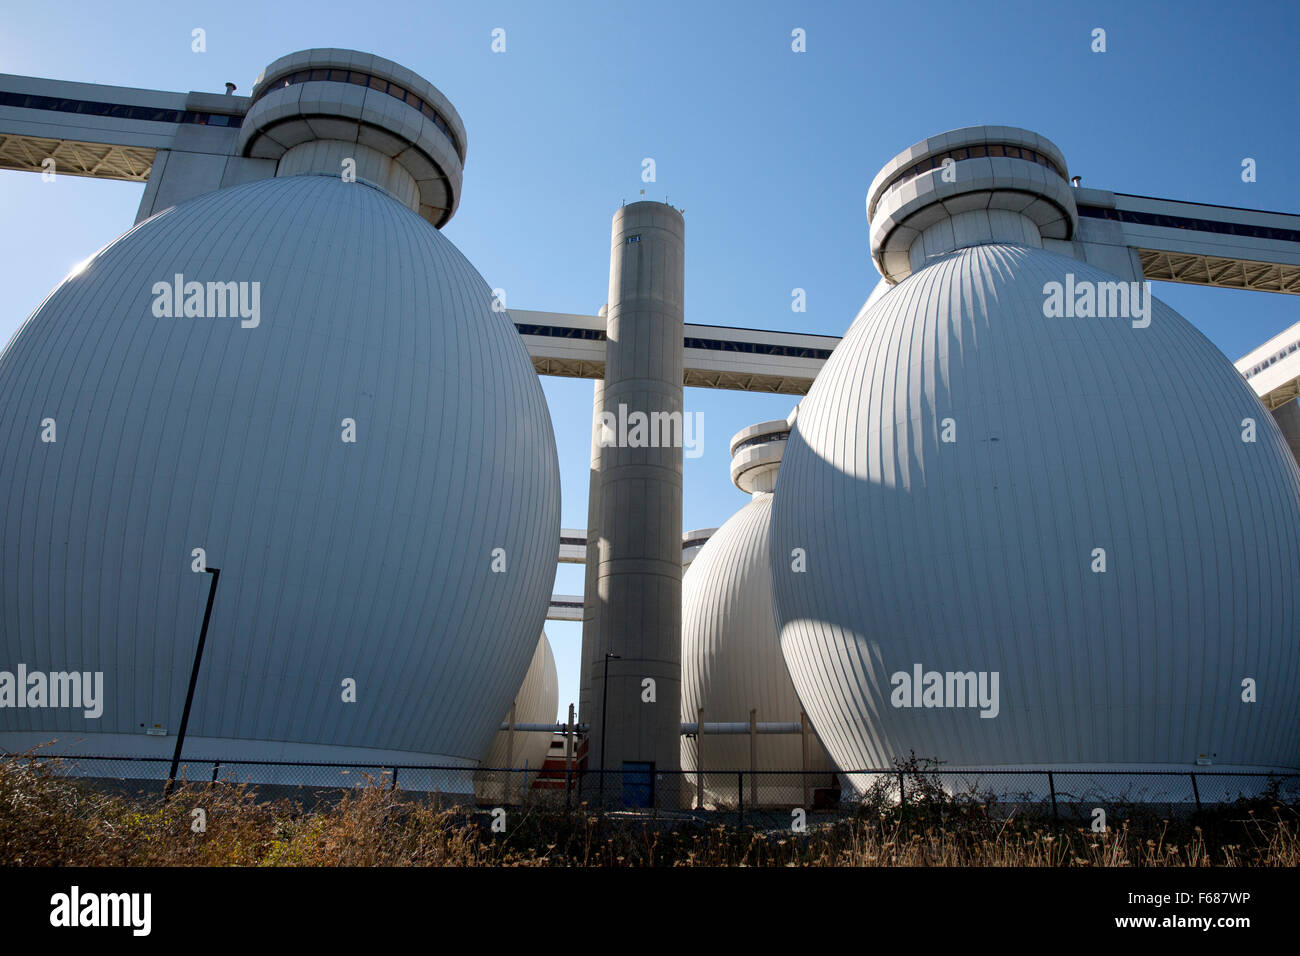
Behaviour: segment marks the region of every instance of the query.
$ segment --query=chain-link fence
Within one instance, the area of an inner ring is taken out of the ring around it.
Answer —
[[[666,819],[721,819],[742,824],[788,826],[793,816],[837,818],[867,806],[884,807],[958,801],[977,803],[1001,812],[1084,821],[1098,808],[1112,811],[1138,807],[1175,817],[1208,807],[1261,798],[1300,803],[1300,774],[1193,771],[1111,771],[1060,769],[963,769],[908,767],[840,772],[783,770],[661,771],[648,766],[624,770],[492,768],[404,764],[395,765],[212,759],[187,759],[180,764],[176,780],[195,784],[246,784],[266,799],[284,796],[311,802],[336,799],[348,791],[368,786],[396,789],[405,796],[474,807],[521,806],[580,807]],[[5,755],[7,759],[50,761],[57,773],[125,792],[162,793],[170,771],[170,760],[162,757],[72,756],[41,754]]]
[[[401,790],[407,793],[445,795],[450,802],[473,803],[492,799],[494,789],[502,793],[523,792],[536,771],[520,770],[492,772],[473,767],[414,765],[397,765],[187,758],[179,764],[175,782],[194,784],[246,784],[266,798],[290,796],[311,801],[335,798],[348,791],[370,786]],[[62,775],[83,779],[95,785],[123,792],[161,793],[166,786],[171,766],[170,758],[99,755],[38,754],[6,755],[9,759],[30,759],[49,763]],[[499,784],[500,780],[518,780],[514,787]]]
[[[896,769],[856,771],[840,775],[857,802],[874,801],[888,805],[965,801],[999,809],[1007,813],[1034,813],[1062,820],[1087,820],[1095,809],[1139,808],[1169,816],[1183,816],[1210,806],[1222,806],[1242,800],[1277,800],[1288,803],[1300,802],[1300,774],[1221,771],[1116,771],[1069,769]]]

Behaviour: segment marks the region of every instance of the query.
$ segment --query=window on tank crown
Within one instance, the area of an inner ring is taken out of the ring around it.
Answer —
[[[756,445],[784,441],[788,441],[790,433],[788,431],[768,434],[749,438],[736,445],[732,450],[733,455],[742,449]]]
[[[268,89],[283,88],[305,82],[314,81],[344,82],[386,93],[418,110],[425,116],[433,121],[435,125],[452,143],[454,149],[459,156],[459,145],[447,122],[434,108],[415,93],[397,84],[363,72],[329,68],[325,69],[301,70],[288,74],[276,84]]]
[[[981,144],[968,147],[957,148],[927,157],[901,170],[886,185],[885,190],[891,189],[929,171],[942,168],[945,161],[950,158],[955,161],[989,157],[1017,158],[1035,163],[1049,169],[1060,176],[1064,175],[1050,159],[1034,150],[1026,147],[997,144]]]

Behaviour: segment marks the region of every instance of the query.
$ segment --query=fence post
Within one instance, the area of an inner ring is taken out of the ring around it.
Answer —
[[[508,770],[506,780],[506,790],[505,803],[509,804],[513,802],[514,790],[513,761],[514,751],[514,739],[516,719],[516,707],[517,701],[512,701],[508,716],[507,749],[505,765]]]
[[[703,810],[703,796],[704,792],[703,779],[704,774],[703,765],[704,757],[703,753],[704,719],[705,710],[702,706],[697,709],[697,750],[696,754],[697,772],[696,786],[697,790],[697,797],[696,810]]]
[[[566,797],[566,810],[571,809],[572,767],[574,751],[575,729],[575,706],[571,702],[568,709],[568,718],[565,742],[565,759],[566,777],[565,781]]]
[[[744,795],[743,791],[744,785],[744,771],[738,771],[738,784],[737,788],[738,800],[738,826],[744,827]]]
[[[207,598],[204,615],[195,652],[192,670],[174,751],[163,793],[164,802],[172,792],[181,757],[193,700],[195,692],[220,573],[220,568],[208,567],[207,571],[212,577]]]
[[[1059,821],[1056,796],[1054,786],[1054,778],[1052,770],[1047,772],[1053,813],[1053,821]]]
[[[803,804],[806,810],[811,810],[810,788],[809,727],[807,713],[801,710],[800,719],[802,751],[802,786]]]
[[[756,709],[751,709],[749,713],[750,759],[750,791],[751,805],[757,808],[757,796],[756,792],[757,780],[757,724]]]
[[[1199,791],[1195,772],[1190,772],[1189,775],[1191,780],[1195,803],[1198,813],[1202,808],[1201,801],[1199,795]]]
[[[900,797],[900,809],[905,805],[905,795],[904,772],[899,770],[898,779],[899,777]]]
[[[216,784],[218,777],[221,761],[219,759],[214,761],[212,776],[212,783]]]
[[[397,789],[398,775],[398,767],[394,766],[392,769],[392,781],[391,790],[395,791]]]

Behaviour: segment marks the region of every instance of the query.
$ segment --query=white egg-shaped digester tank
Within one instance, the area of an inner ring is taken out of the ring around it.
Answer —
[[[731,480],[752,499],[715,531],[692,561],[683,581],[682,670],[682,722],[698,723],[700,707],[706,723],[748,724],[753,709],[757,722],[799,724],[802,710],[782,656],[773,612],[768,541],[772,495],[790,427],[785,420],[765,422],[741,430],[731,439]],[[745,782],[744,800],[767,806],[811,806],[815,792],[833,785],[832,766],[814,734],[805,743],[801,734],[761,734],[756,737],[754,768],[760,771],[792,771],[796,773],[765,773]],[[737,802],[738,770],[751,770],[751,741],[747,734],[707,734],[682,737],[681,761],[686,783],[693,795],[697,784],[696,770],[703,769],[704,806],[733,805]]]
[[[357,54],[368,75],[397,75],[445,117],[439,127],[390,93],[346,82],[305,82],[348,52],[320,50],[273,63],[259,84],[239,135],[246,155],[279,157],[278,176],[212,192],[156,214],[105,248],[47,297],[0,355],[0,657],[33,670],[103,672],[102,715],[71,709],[0,709],[0,746],[13,751],[52,739],[81,752],[171,756],[211,578],[195,571],[198,548],[221,570],[183,756],[477,765],[526,672],[544,620],[554,573],[560,493],[554,438],[542,390],[508,313],[493,311],[490,286],[433,223],[447,221],[459,190],[463,127],[435,88],[389,61]],[[340,178],[339,154],[356,159],[357,181]],[[42,442],[42,420],[52,420],[57,441]]]
[[[475,776],[475,794],[480,803],[517,802],[525,796],[544,764],[554,736],[554,732],[516,730],[512,735],[508,727],[512,715],[509,708],[501,721],[508,729],[499,730],[480,763],[482,768]],[[555,659],[547,636],[543,631],[523,681],[512,702],[514,724],[518,725],[555,724],[557,719],[558,693],[558,677]],[[522,772],[500,772],[504,769]]]
[[[1300,474],[1274,422],[1227,359],[1198,330],[1148,291],[1075,256],[1103,257],[1118,270],[1133,259],[1121,243],[1102,247],[1100,227],[1079,233],[1076,205],[1059,149],[1032,133],[999,126],[951,132],[919,144],[885,166],[871,190],[872,251],[883,274],[899,284],[855,322],[802,401],[772,508],[772,572],[782,648],[797,691],[831,756],[843,770],[883,767],[912,753],[957,767],[1193,768],[1270,770],[1300,765]],[[793,572],[788,557],[796,547],[807,554],[806,572]],[[1258,687],[1253,702],[1242,699],[1247,680]],[[1242,441],[1247,419],[1254,421],[1254,441]]]

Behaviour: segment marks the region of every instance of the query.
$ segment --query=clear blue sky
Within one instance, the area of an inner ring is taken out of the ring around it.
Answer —
[[[1075,3],[540,2],[503,3],[143,2],[125,6],[97,3],[7,4],[0,40],[0,72],[161,89],[221,91],[229,79],[245,94],[262,67],[280,55],[309,47],[344,46],[391,57],[434,82],[460,110],[469,134],[463,204],[445,232],[515,308],[594,313],[606,299],[610,218],[622,199],[638,199],[642,158],[656,159],[658,179],[646,192],[687,210],[687,321],[841,334],[878,278],[869,258],[865,188],[886,159],[926,135],[982,122],[1027,127],[1053,139],[1084,184],[1123,192],[1300,213],[1300,85],[1294,43],[1300,32],[1300,3]],[[131,226],[143,186],[0,171],[1,342],[9,336],[74,264]],[[744,425],[788,414],[791,398],[691,389],[687,408],[704,413],[704,457],[686,462],[685,528],[718,526],[745,501],[728,481],[728,438]],[[1233,359],[1300,319],[1300,298],[1162,284],[1154,288]],[[564,526],[585,528],[591,382],[544,378],[561,456]],[[561,713],[577,696],[578,624],[549,623],[560,673]],[[566,565],[557,574],[556,591],[580,593],[583,569]],[[797,26],[807,32],[807,53],[792,54],[790,34]],[[808,312],[790,312],[792,288],[807,289]],[[207,31],[207,53],[191,53],[191,29]],[[1241,182],[1241,159],[1258,162],[1258,182]],[[1107,30],[1107,53],[1089,50],[1094,27]],[[491,53],[491,30],[506,29],[507,52]]]

